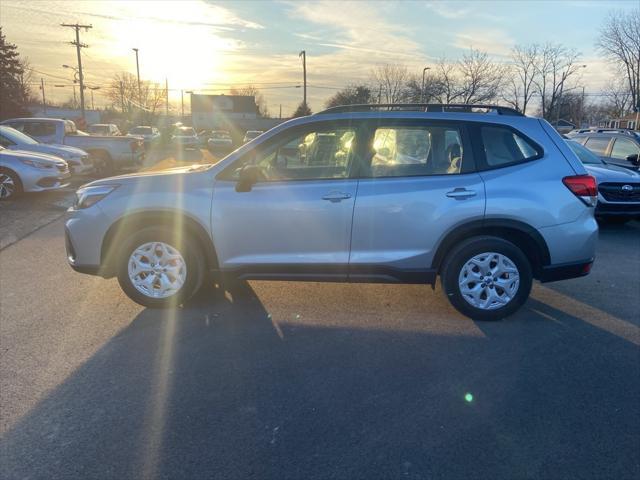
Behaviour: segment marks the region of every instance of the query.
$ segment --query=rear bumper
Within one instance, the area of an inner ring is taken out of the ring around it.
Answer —
[[[541,269],[538,279],[543,283],[576,278],[588,275],[590,272],[594,259],[592,259],[562,264],[546,266]]]

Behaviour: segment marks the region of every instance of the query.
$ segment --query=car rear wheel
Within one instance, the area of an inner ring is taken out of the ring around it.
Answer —
[[[528,298],[532,284],[532,270],[528,259],[520,249],[510,242],[496,237],[474,237],[463,242],[453,249],[445,261],[441,273],[441,278],[443,289],[453,306],[463,314],[475,320],[499,320],[517,311]]]
[[[22,191],[22,186],[19,177],[15,173],[10,170],[0,168],[0,200],[6,200],[17,197]]]
[[[124,292],[134,301],[144,306],[154,308],[175,307],[187,301],[201,287],[204,276],[204,259],[199,246],[190,239],[168,229],[156,227],[150,227],[133,234],[124,244],[120,252],[118,268],[118,281]]]

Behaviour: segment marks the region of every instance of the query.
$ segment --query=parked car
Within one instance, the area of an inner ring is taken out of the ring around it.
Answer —
[[[625,129],[603,128],[589,127],[587,128],[574,129],[566,134],[567,136],[571,137],[578,134],[587,133],[625,133],[629,131]]]
[[[200,145],[200,140],[198,136],[193,127],[181,126],[175,129],[171,138],[171,143],[174,147],[179,148],[198,148]]]
[[[107,136],[121,136],[122,134],[119,129],[117,125],[113,124],[92,124],[87,128],[88,133],[98,136],[98,135]]]
[[[210,150],[225,149],[230,149],[233,145],[233,141],[231,136],[228,131],[220,130],[215,130],[211,132],[211,133],[207,142],[207,145]]]
[[[40,153],[50,154],[64,159],[68,164],[73,174],[84,174],[91,173],[94,169],[93,164],[87,153],[80,149],[62,145],[52,145],[41,143],[29,136],[11,127],[0,125],[0,146],[12,150],[17,150]]]
[[[0,124],[10,126],[32,137],[42,143],[67,145],[80,148],[88,153],[91,157],[97,172],[102,175],[108,175],[125,166],[136,166],[142,164],[145,155],[144,148],[144,143],[142,139],[127,137],[117,137],[91,136],[84,132],[77,130],[75,123],[71,120],[44,118],[15,118],[1,122]]]
[[[477,320],[494,320],[513,313],[527,300],[534,277],[544,282],[588,275],[594,258],[598,229],[594,216],[597,193],[595,180],[550,124],[504,107],[490,107],[489,113],[450,111],[451,107],[433,106],[427,111],[394,110],[386,104],[362,107],[341,107],[285,122],[228,155],[215,165],[200,165],[141,175],[127,175],[94,182],[80,188],[66,224],[68,261],[76,271],[117,278],[123,290],[133,300],[150,308],[180,305],[198,291],[210,274],[222,284],[238,279],[422,283],[433,284],[439,276],[446,296],[461,313]],[[307,148],[303,158],[297,146],[320,134],[333,137],[332,150]]]
[[[615,222],[624,222],[635,219],[640,219],[640,173],[615,165],[607,163],[585,147],[571,139],[566,141],[582,162],[589,173],[596,178],[598,186],[598,201],[595,212],[596,217]]]
[[[623,132],[617,132],[587,133],[573,135],[570,138],[584,146],[610,164],[613,164],[627,168],[638,170],[640,163],[640,135],[631,131]]]
[[[5,200],[13,198],[23,192],[33,192],[57,189],[67,186],[71,175],[67,162],[60,158],[42,153],[6,149],[0,145],[0,200]]]
[[[250,130],[246,132],[246,133],[243,140],[243,143],[247,143],[257,137],[263,133],[265,133],[263,131],[255,130]]]
[[[159,129],[155,127],[149,126],[137,126],[130,129],[127,135],[129,137],[143,138],[145,148],[149,148],[155,146],[159,144],[161,140],[161,135]]]

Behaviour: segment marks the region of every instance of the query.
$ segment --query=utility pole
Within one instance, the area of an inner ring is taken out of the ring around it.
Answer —
[[[421,96],[421,102],[424,103],[425,101],[425,74],[427,70],[430,70],[430,67],[425,67],[424,69],[423,67],[422,77]]]
[[[43,112],[46,116],[46,102],[45,95],[44,80],[45,79],[41,78],[41,82],[42,98]]]
[[[168,119],[169,105],[169,97],[168,82],[168,78],[165,78],[165,114]]]
[[[184,96],[184,90],[181,89],[181,122],[184,118],[184,99],[183,94]]]
[[[123,81],[120,81],[119,83],[120,89],[121,105],[123,114],[125,113],[125,109],[124,92],[124,88]]]
[[[306,66],[306,51],[302,50],[299,55],[299,57],[302,57],[303,61],[303,79],[304,83],[303,98],[303,102],[306,107],[307,105],[307,87]]]
[[[86,48],[89,46],[80,42],[80,28],[84,28],[86,32],[87,31],[92,28],[92,25],[70,24],[60,24],[64,27],[69,27],[74,29],[76,38],[75,42],[70,42],[71,44],[76,46],[78,66],[80,89],[81,115],[82,119],[85,120],[84,86],[84,80],[82,67],[81,52],[81,48]]]
[[[142,105],[141,88],[140,72],[139,65],[139,54],[138,56],[139,49],[137,48],[133,48],[131,49],[135,52],[136,60],[137,77],[138,95],[138,102]]]
[[[282,104],[280,104],[279,107],[279,119],[282,119]]]

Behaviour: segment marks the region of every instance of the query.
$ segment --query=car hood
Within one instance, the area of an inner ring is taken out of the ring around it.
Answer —
[[[588,172],[596,178],[598,182],[640,182],[640,173],[636,172],[635,171],[614,165],[609,164],[597,165],[590,165],[588,164],[584,166]]]
[[[64,146],[55,144],[46,144],[38,143],[40,144],[26,145],[21,145],[16,147],[16,150],[39,153],[57,156],[63,158],[71,156],[72,157],[78,157],[85,156],[88,154],[82,150],[77,148]]]
[[[5,149],[5,150],[0,151],[0,155],[6,158],[14,158],[18,160],[23,159],[36,160],[44,162],[50,162],[53,164],[67,163],[59,157],[47,154],[35,152],[19,150],[9,150]]]
[[[146,171],[110,177],[94,181],[84,186],[110,185],[117,184],[125,184],[139,182],[152,182],[159,179],[172,176],[176,177],[189,174],[201,172],[208,169],[212,166],[208,164],[195,164],[189,166],[169,168],[167,169],[150,171]]]

